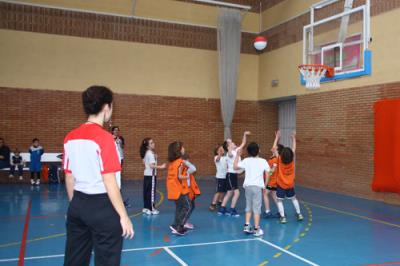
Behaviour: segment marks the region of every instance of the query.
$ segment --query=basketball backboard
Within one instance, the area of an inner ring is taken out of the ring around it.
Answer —
[[[310,7],[310,24],[305,26],[303,30],[303,64],[319,64],[328,66],[334,68],[336,74],[332,77],[325,77],[321,79],[321,83],[336,80],[347,79],[367,75],[371,75],[371,52],[368,48],[370,40],[370,0],[357,1],[353,0],[325,0],[315,4]],[[303,76],[301,74],[301,84],[305,83]]]

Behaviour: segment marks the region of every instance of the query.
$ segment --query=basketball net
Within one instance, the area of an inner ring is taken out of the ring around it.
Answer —
[[[314,90],[320,88],[320,82],[322,78],[326,76],[328,77],[332,77],[333,75],[333,69],[327,66],[323,65],[314,65],[310,64],[308,65],[301,65],[298,67],[300,72],[302,75],[305,81],[306,82],[305,87],[310,90]]]

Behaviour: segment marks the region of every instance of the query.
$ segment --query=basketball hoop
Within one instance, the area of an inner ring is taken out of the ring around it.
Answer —
[[[306,82],[305,86],[306,88],[311,90],[320,88],[320,81],[322,77],[333,77],[334,75],[334,69],[330,67],[325,65],[313,64],[306,64],[304,65],[300,65],[298,68],[303,77]]]

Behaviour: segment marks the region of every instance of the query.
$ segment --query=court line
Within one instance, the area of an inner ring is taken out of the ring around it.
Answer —
[[[125,249],[121,251],[125,253],[137,251],[153,250],[162,249],[169,248],[167,249],[179,248],[190,247],[203,246],[223,244],[232,243],[242,242],[255,241],[260,241],[271,246],[300,260],[314,266],[318,266],[319,265],[307,260],[306,259],[295,254],[269,242],[263,239],[257,238],[244,238],[242,239],[237,239],[221,241],[210,242],[206,242],[187,244],[175,245],[159,246],[147,247],[137,248]],[[54,255],[40,256],[28,257],[24,260],[31,260],[46,259],[51,258],[64,257],[64,254],[56,254]],[[3,262],[10,262],[18,260],[18,258],[11,258],[9,259],[0,259],[0,263]]]
[[[23,229],[22,242],[21,240],[20,252],[18,262],[18,266],[23,266],[24,264],[25,253],[26,247],[26,243],[28,230],[29,226],[30,214],[32,205],[32,201],[30,197],[28,204],[28,207],[26,212],[25,223]]]
[[[173,252],[167,247],[162,248],[177,261],[180,265],[184,266],[188,266],[188,264],[187,264]]]
[[[47,236],[39,237],[27,240],[26,243],[29,243],[44,240],[56,238],[64,236],[66,236],[66,233],[59,233],[50,235]],[[1,244],[0,243],[0,248],[4,248],[14,246],[20,245],[21,243],[21,241],[15,241],[17,242],[12,242]],[[164,193],[158,190],[157,189],[157,194],[158,192],[160,196],[160,200],[157,202],[156,207],[159,207],[163,202],[165,198]],[[142,214],[141,210],[140,212],[131,215],[128,217],[132,218],[136,217]]]
[[[391,226],[398,228],[400,228],[400,225],[392,223],[377,219],[371,218],[367,216],[359,215],[351,212],[340,210],[322,205],[305,201],[301,201],[301,202],[309,204],[309,205],[324,209],[335,212],[351,216],[367,220],[383,224]]]
[[[271,243],[271,242],[265,240],[260,238],[259,238],[255,240],[257,240],[275,248],[281,251],[306,263],[313,266],[318,266],[318,264],[312,262],[298,255],[276,245]]]

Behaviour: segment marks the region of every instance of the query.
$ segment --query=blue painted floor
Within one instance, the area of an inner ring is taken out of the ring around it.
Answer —
[[[125,241],[121,265],[292,265],[391,265],[400,264],[400,206],[396,206],[298,187],[297,193],[305,219],[302,223],[295,220],[293,208],[290,201],[285,202],[288,224],[280,225],[277,219],[262,220],[265,236],[259,239],[242,234],[244,201],[244,192],[237,207],[242,216],[238,218],[221,216],[207,210],[214,191],[214,180],[201,180],[199,184],[203,194],[196,200],[197,205],[190,221],[197,227],[185,237],[172,236],[168,227],[173,219],[174,204],[165,200],[165,181],[160,181],[157,199],[161,213],[157,216],[150,217],[144,216],[140,213],[142,206],[142,182],[124,182],[123,194],[130,197],[132,206],[129,210],[135,229],[135,239]],[[24,265],[62,265],[65,239],[65,214],[68,203],[64,185],[43,185],[39,188],[15,184],[17,185],[0,185],[0,265],[18,265],[26,215],[30,199],[32,203],[28,228]]]

